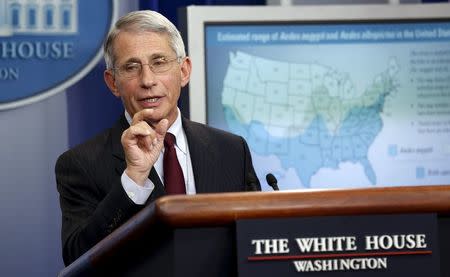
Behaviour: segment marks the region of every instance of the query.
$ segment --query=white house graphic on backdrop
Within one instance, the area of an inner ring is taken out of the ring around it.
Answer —
[[[0,36],[11,36],[15,34],[38,35],[61,35],[76,34],[78,30],[78,0],[0,0]]]

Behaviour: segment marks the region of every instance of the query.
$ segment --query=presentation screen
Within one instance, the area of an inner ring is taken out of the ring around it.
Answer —
[[[189,29],[189,54],[192,58],[194,71],[190,89],[191,114],[193,119],[244,137],[249,145],[258,178],[264,183],[266,174],[273,173],[277,178],[280,189],[327,188],[450,184],[450,6],[446,4],[433,5],[386,5],[298,7],[214,8],[193,14],[203,14],[204,20],[197,18],[201,31],[194,36]]]

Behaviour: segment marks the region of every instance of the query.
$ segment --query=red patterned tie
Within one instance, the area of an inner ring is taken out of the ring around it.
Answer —
[[[181,167],[177,158],[176,151],[174,146],[176,139],[174,135],[170,133],[166,133],[164,140],[164,144],[165,148],[163,160],[165,191],[166,189],[167,194],[186,194],[185,185],[183,174]]]

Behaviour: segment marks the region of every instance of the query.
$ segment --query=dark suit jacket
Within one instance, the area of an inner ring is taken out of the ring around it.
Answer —
[[[57,188],[60,194],[60,204],[62,212],[62,234],[63,256],[65,264],[69,264],[110,233],[141,209],[144,205],[137,205],[129,199],[122,187],[120,178],[126,166],[123,149],[120,140],[122,132],[130,126],[123,115],[114,126],[86,142],[62,154],[57,161],[55,169],[56,174]],[[197,193],[207,193],[241,191],[246,190],[246,184],[249,174],[255,175],[248,146],[243,138],[229,133],[187,120],[183,117],[182,124],[187,138],[192,164],[196,189]],[[149,177],[154,182],[155,188],[149,198],[148,203],[165,194],[164,187],[153,167]],[[259,190],[260,185],[256,178],[256,185]]]

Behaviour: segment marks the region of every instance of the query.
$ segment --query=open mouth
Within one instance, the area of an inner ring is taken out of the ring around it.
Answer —
[[[143,100],[144,102],[149,103],[155,103],[161,98],[157,97],[155,98],[147,98]]]

